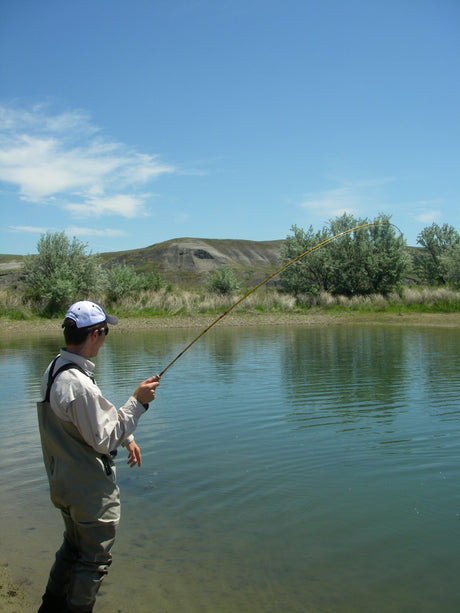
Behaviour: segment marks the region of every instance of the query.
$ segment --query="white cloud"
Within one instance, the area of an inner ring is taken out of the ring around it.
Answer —
[[[307,194],[300,204],[301,207],[307,209],[312,214],[324,220],[340,216],[346,213],[352,215],[367,216],[369,208],[380,211],[383,206],[382,196],[380,192],[381,187],[395,180],[394,178],[389,177],[385,178],[376,178],[368,180],[349,182],[344,182],[341,186]]]
[[[115,230],[107,228],[105,229],[99,229],[84,227],[71,226],[65,229],[66,235],[73,236],[85,236],[108,237],[118,237],[126,235],[122,230]]]
[[[327,190],[314,194],[308,194],[303,202],[301,202],[300,206],[309,210],[314,213],[321,214],[322,216],[333,217],[342,215],[345,213],[356,214],[356,198],[351,187],[343,187],[334,189]]]
[[[92,195],[87,197],[85,201],[81,203],[70,203],[65,205],[65,208],[80,217],[99,217],[103,215],[118,215],[127,218],[134,218],[145,214],[145,209],[144,202],[147,195],[139,196],[135,196],[119,194],[111,197],[96,197]]]
[[[64,230],[67,235],[72,237],[83,236],[112,237],[118,237],[123,236],[127,233],[121,230],[116,230],[108,228],[99,228],[101,229],[75,226],[70,226]],[[20,233],[41,234],[45,234],[48,232],[52,232],[57,231],[53,228],[49,228],[32,226],[19,226],[14,225],[7,227],[11,232]]]
[[[10,231],[14,232],[23,233],[41,234],[45,233],[50,230],[49,229],[41,227],[27,226],[18,226],[14,225],[8,227]]]
[[[436,220],[440,219],[442,213],[438,210],[431,209],[433,210],[423,210],[414,218],[421,223],[430,224],[437,221]]]
[[[98,129],[90,124],[87,115],[79,111],[50,115],[41,105],[30,110],[15,110],[0,106],[0,181],[14,185],[23,199],[33,203],[57,205],[79,215],[107,214],[134,217],[145,214],[145,185],[163,175],[177,172],[173,166],[161,162],[157,156],[138,152],[122,144],[102,138]],[[138,193],[142,187],[143,193]]]
[[[88,114],[80,110],[75,110],[54,115],[47,114],[47,106],[44,104],[37,104],[30,109],[9,107],[0,105],[0,127],[2,131],[10,131],[14,132],[19,128],[27,132],[34,131],[46,133],[56,133],[67,134],[74,133],[74,135],[79,137],[91,135],[99,131],[95,126],[91,125]]]

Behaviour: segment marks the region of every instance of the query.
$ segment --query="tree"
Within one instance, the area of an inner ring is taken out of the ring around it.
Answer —
[[[460,243],[455,243],[446,255],[441,256],[441,264],[445,272],[446,282],[456,289],[460,289]]]
[[[222,268],[213,272],[208,279],[207,288],[211,293],[230,294],[238,290],[239,286],[238,282],[230,266],[225,264]]]
[[[61,311],[80,298],[84,298],[100,289],[102,282],[103,274],[96,256],[86,253],[87,245],[73,237],[72,242],[64,232],[42,234],[37,244],[38,255],[27,255],[24,261],[26,276],[26,291],[31,298],[42,303],[43,311],[50,315]]]
[[[334,295],[367,295],[375,293],[387,294],[399,285],[407,265],[407,257],[404,250],[405,243],[401,236],[396,237],[394,227],[389,224],[389,216],[379,215],[375,221],[382,224],[360,229],[345,235],[306,256],[282,272],[282,278],[285,288],[292,293],[317,293],[327,291]],[[357,219],[350,215],[345,214],[332,220],[319,232],[314,233],[311,225],[307,234],[293,225],[294,237],[288,237],[281,251],[281,260],[285,263],[329,238],[358,226],[370,223],[365,219]]]
[[[395,236],[395,228],[390,223],[390,216],[381,214],[374,221],[380,224],[367,227],[348,234],[333,242],[330,246],[335,265],[334,270],[333,294],[345,296],[379,294],[386,295],[400,285],[405,271],[408,266],[408,258],[405,251],[405,242],[402,236]],[[369,219],[356,219],[350,215],[346,214],[330,222],[332,236],[349,229],[369,223]]]
[[[301,259],[293,265],[283,271],[280,276],[285,290],[290,293],[297,294],[307,293],[317,294],[321,291],[329,291],[331,287],[333,267],[330,251],[315,251]],[[281,264],[285,264],[311,248],[329,238],[330,234],[327,228],[315,233],[312,226],[306,231],[294,225],[290,228],[294,236],[288,236],[281,248],[280,257]]]
[[[447,224],[440,226],[434,222],[431,226],[424,228],[417,238],[417,242],[424,250],[416,254],[414,258],[414,267],[422,281],[430,285],[445,285],[449,277],[448,266],[449,258],[453,256],[456,246],[460,244],[460,235],[454,227]]]

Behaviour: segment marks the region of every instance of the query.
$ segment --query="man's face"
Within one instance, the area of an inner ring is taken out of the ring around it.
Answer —
[[[100,348],[101,348],[105,341],[106,337],[108,333],[108,328],[107,326],[104,328],[93,332],[91,336],[92,343],[91,344],[91,353],[90,357],[96,357]]]

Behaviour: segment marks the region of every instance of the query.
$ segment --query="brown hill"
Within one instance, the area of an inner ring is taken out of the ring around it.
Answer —
[[[23,268],[23,256],[4,255],[0,255],[0,288],[13,287],[16,285],[20,284],[24,281]]]
[[[105,253],[101,255],[104,266],[110,267],[116,264],[126,264],[131,266],[138,272],[157,272],[166,282],[184,287],[206,283],[210,273],[228,264],[241,282],[251,284],[261,281],[279,267],[279,253],[284,240],[266,241],[258,241],[227,239],[207,239],[179,238],[152,245],[142,249],[120,252]]]

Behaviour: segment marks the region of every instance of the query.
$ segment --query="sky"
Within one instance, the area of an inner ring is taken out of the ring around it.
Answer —
[[[460,230],[460,1],[454,0],[130,0],[0,0],[0,253],[24,255],[37,252],[37,242],[45,232],[63,232],[86,244],[90,253],[137,249],[180,237],[265,241],[283,239],[292,234],[292,225],[319,230],[343,213],[372,221],[381,213],[391,216],[410,246],[416,245],[418,233],[433,223],[451,225]]]

